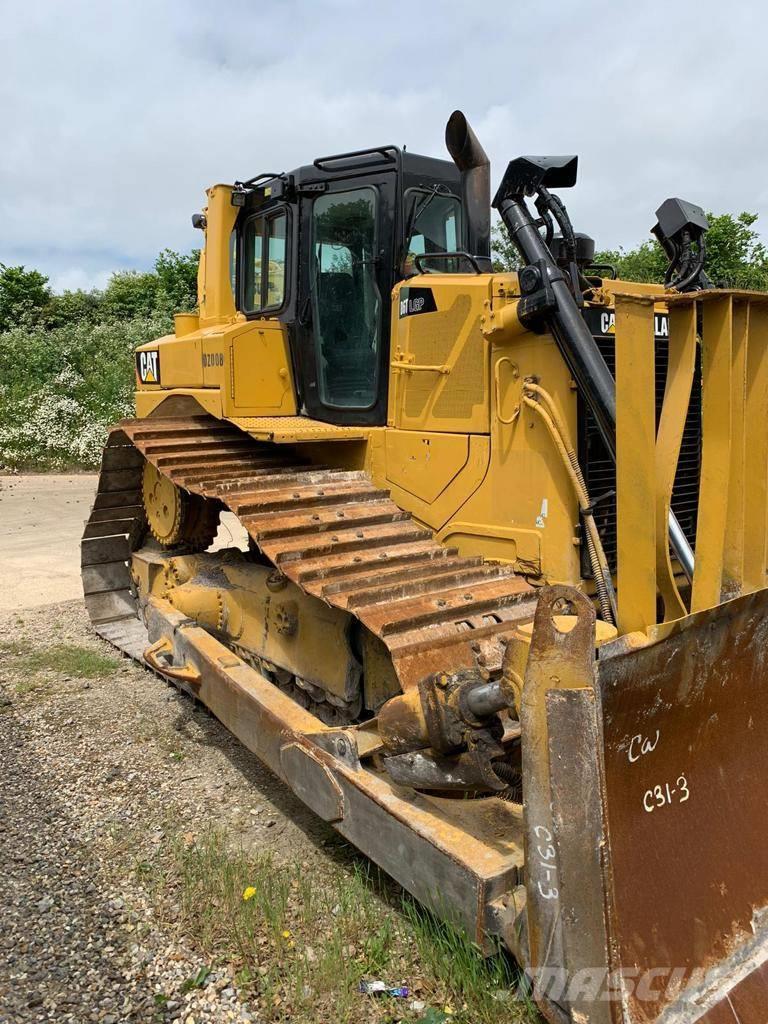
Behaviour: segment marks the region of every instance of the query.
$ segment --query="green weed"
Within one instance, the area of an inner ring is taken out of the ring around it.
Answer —
[[[117,659],[103,654],[98,651],[72,644],[59,644],[18,655],[18,663],[16,667],[34,673],[51,672],[80,679],[92,679],[108,676],[119,666]]]
[[[153,873],[145,860],[136,864],[138,877],[161,900],[173,902],[173,916],[209,963],[231,964],[242,992],[258,1006],[260,1018],[269,1022],[294,1021],[298,1024],[383,1024],[390,1021],[470,1024],[522,1024],[539,1020],[532,1008],[515,1000],[516,974],[508,958],[501,954],[487,960],[461,929],[445,925],[415,903],[366,860],[354,857],[342,864],[329,864],[319,883],[316,870],[280,864],[273,857],[233,848],[220,832],[208,832],[193,843],[180,839],[173,842]],[[363,996],[358,989],[363,978],[383,978],[388,984],[410,986],[409,999]],[[414,998],[425,1005],[424,1010],[410,1007]]]

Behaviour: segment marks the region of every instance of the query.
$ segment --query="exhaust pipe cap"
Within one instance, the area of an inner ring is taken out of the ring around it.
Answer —
[[[455,110],[450,116],[446,124],[445,135],[446,146],[454,162],[461,172],[489,164],[489,160],[482,146],[479,142],[464,113],[460,110]]]
[[[468,252],[479,261],[483,271],[491,271],[490,218],[490,161],[463,112],[456,109],[448,119],[445,132],[446,147],[461,175],[461,183],[466,229]]]

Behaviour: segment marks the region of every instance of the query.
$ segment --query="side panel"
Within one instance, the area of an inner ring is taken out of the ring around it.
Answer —
[[[198,330],[193,335],[181,337],[169,335],[141,347],[137,352],[158,350],[159,356],[159,364],[160,382],[159,386],[137,381],[137,386],[145,392],[178,387],[199,388],[204,385],[201,354],[202,350],[202,333]]]
[[[136,406],[139,417],[148,415],[162,402],[172,396],[193,394],[203,408],[217,416],[245,417],[268,416],[295,416],[297,412],[294,384],[286,328],[276,320],[247,321],[239,319],[228,325],[199,329],[179,337],[172,335],[141,347],[146,350],[157,350],[161,385],[138,383]]]
[[[548,391],[572,437],[575,433],[576,396],[571,387],[570,376],[551,337],[524,332],[509,342],[495,343],[490,347],[489,362],[493,384],[489,394],[490,432],[490,464],[481,485],[438,535],[444,544],[457,544],[461,552],[515,563],[522,572],[541,572],[551,581],[579,584],[580,578],[579,515],[575,494],[562,460],[542,420],[521,402],[525,377],[533,377]]]
[[[249,324],[231,335],[229,356],[232,362],[232,405],[235,410],[246,415],[297,415],[295,393],[292,379],[286,327],[276,321],[260,320]]]
[[[489,344],[481,332],[481,319],[492,281],[491,275],[431,274],[411,279],[394,290],[392,312],[392,353],[388,424],[402,429],[481,434],[489,432],[489,393],[490,387]]]
[[[461,434],[422,433],[413,431],[388,430],[386,434],[387,480],[428,504],[432,503],[461,471],[467,462],[469,451],[469,437]]]

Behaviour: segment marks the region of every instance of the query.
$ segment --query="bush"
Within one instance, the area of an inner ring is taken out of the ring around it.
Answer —
[[[4,331],[20,323],[31,324],[41,322],[44,317],[45,309],[51,297],[48,278],[35,270],[27,270],[22,266],[6,266],[0,262],[0,331]]]
[[[134,370],[134,350],[138,345],[169,332],[170,317],[157,315],[94,324],[85,319],[58,328],[16,327],[0,335],[0,466],[13,469],[32,468],[50,470],[97,467],[109,424],[133,412]]]
[[[158,255],[153,272],[115,271],[104,290],[52,292],[45,276],[34,270],[0,264],[0,468],[54,470],[97,467],[109,424],[133,412],[134,350],[139,345],[171,331],[173,312],[195,309],[199,250],[184,255],[167,249]]]

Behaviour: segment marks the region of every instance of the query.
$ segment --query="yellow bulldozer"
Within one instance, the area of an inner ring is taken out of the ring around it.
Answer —
[[[768,1018],[768,784],[760,752],[768,750],[766,535],[768,503],[768,295],[714,287],[705,274],[707,217],[680,198],[663,202],[653,231],[670,259],[664,285],[627,283],[594,262],[594,242],[574,229],[558,190],[576,184],[576,157],[521,157],[510,161],[491,203],[489,160],[464,115],[456,111],[445,129],[450,160],[428,158],[390,145],[329,156],[289,173],[268,173],[208,189],[206,208],[192,219],[204,236],[199,273],[199,312],[176,315],[174,333],[136,351],[136,416],[111,429],[82,549],[84,597],[96,632],[202,702],[310,807],[426,905],[466,927],[485,952],[504,946],[517,957],[544,1017],[559,1024],[765,1024]],[[495,208],[520,256],[518,272],[495,272],[490,259],[491,210]],[[240,521],[241,543],[214,543],[224,513]]]

